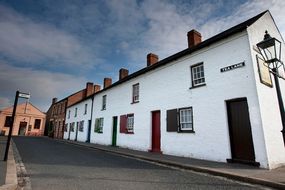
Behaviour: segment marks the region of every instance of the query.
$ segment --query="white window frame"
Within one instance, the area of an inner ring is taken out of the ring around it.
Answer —
[[[193,111],[192,107],[187,107],[189,108],[180,108],[179,111],[179,129],[182,131],[194,131],[193,122]],[[189,125],[189,127],[185,127],[188,125]]]
[[[191,66],[192,84],[193,87],[204,85],[205,85],[206,81],[205,82],[205,77],[204,64],[202,63],[201,63]]]
[[[138,82],[136,85],[135,83],[132,87],[132,99],[133,103],[139,102],[139,86],[140,86]]]
[[[95,132],[99,133],[103,133],[104,119],[105,118],[96,118],[95,120]],[[96,121],[98,121],[98,126],[96,126],[97,122]]]
[[[127,130],[130,134],[131,133],[134,131],[134,114],[128,114],[127,117]]]

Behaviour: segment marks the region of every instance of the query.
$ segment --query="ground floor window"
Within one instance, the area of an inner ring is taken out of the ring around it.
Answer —
[[[120,118],[120,133],[133,134],[134,132],[134,114],[128,114],[126,115],[121,115]]]
[[[187,107],[185,108],[179,108],[168,110],[167,111],[167,132],[194,132],[193,123],[193,108],[191,107]]]
[[[79,122],[79,131],[82,132],[84,131],[84,120],[83,120]]]
[[[72,122],[70,125],[70,131],[73,132],[74,132],[74,128],[75,122]]]
[[[95,125],[94,132],[99,133],[103,133],[104,118],[96,118],[95,121]]]

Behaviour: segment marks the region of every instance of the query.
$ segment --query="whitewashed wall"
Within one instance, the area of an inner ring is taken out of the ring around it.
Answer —
[[[87,140],[88,130],[88,120],[92,119],[91,118],[92,99],[93,98],[89,98],[77,104],[71,106],[67,108],[66,115],[66,124],[68,124],[67,131],[64,132],[64,139],[68,139],[68,136],[70,128],[70,123],[75,122],[74,127],[74,132],[71,132],[70,135],[70,140],[75,140],[76,132],[76,128],[77,122],[84,120],[83,132],[79,131],[78,131],[77,140],[78,141],[84,142]],[[88,113],[84,114],[85,108],[85,104],[87,104],[87,112]],[[75,118],[75,110],[77,107],[77,115]],[[71,111],[70,116],[70,118],[68,118],[69,109]],[[79,126],[78,129],[79,130]]]
[[[264,145],[263,133],[257,96],[255,79],[247,33],[240,33],[194,53],[192,55],[184,57],[156,70],[147,73],[104,92],[97,94],[94,99],[91,142],[101,144],[110,145],[112,137],[112,116],[118,116],[118,128],[117,145],[123,147],[146,151],[151,149],[151,111],[156,110],[161,110],[161,150],[166,154],[190,157],[225,162],[227,158],[231,158],[228,126],[227,121],[226,100],[238,98],[242,97],[246,97],[248,102],[255,151],[256,161],[261,163],[261,167],[267,167],[267,160]],[[195,134],[187,133],[166,132],[166,109],[193,106],[194,124]],[[192,89],[189,89],[191,86],[190,66],[200,62],[204,62],[206,86]],[[119,133],[119,115],[134,113],[134,134],[123,134]],[[132,85],[140,82],[140,102],[132,105]],[[102,134],[94,133],[94,124],[95,118],[104,117],[104,126]],[[221,73],[219,69],[245,61],[245,67]],[[102,111],[102,96],[107,94],[107,109]]]
[[[258,71],[256,56],[257,52],[253,48],[258,42],[262,41],[266,30],[267,30],[271,36],[276,38],[282,42],[282,61],[285,57],[284,54],[284,50],[285,46],[282,38],[272,19],[272,18],[268,11],[267,13],[251,26],[248,29],[249,39],[251,50],[253,66],[254,66],[255,79],[259,102],[260,111],[262,122],[263,129],[263,133],[257,134],[265,138],[265,143],[262,148],[266,148],[268,164],[268,168],[275,168],[281,165],[285,165],[285,151],[284,144],[281,131],[282,127],[281,119],[278,105],[278,101],[275,87],[273,75],[272,75],[273,88],[266,86],[260,82]],[[280,79],[279,80],[283,98],[283,102],[285,99],[285,81]]]

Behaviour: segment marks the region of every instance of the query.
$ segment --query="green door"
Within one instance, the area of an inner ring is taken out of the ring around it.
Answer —
[[[117,116],[114,116],[113,119],[113,129],[112,142],[112,146],[116,146],[117,136]]]

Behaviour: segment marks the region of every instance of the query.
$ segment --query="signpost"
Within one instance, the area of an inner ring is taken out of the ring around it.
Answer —
[[[5,161],[7,161],[9,149],[11,139],[14,123],[16,113],[16,109],[18,101],[19,96],[21,98],[29,99],[30,98],[30,94],[26,93],[21,93],[23,92],[16,91],[15,99],[14,104],[12,116],[12,122],[11,120],[12,125],[10,127],[9,131],[8,138],[5,151],[4,160]]]

